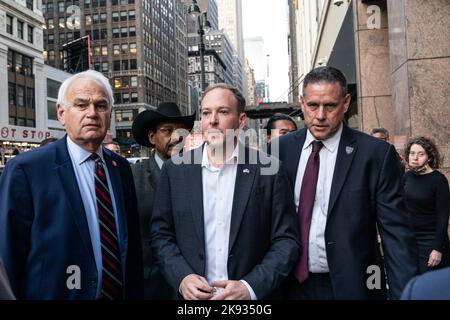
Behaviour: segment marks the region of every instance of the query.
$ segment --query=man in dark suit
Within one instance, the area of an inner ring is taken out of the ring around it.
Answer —
[[[260,159],[265,156],[238,143],[236,133],[245,126],[246,116],[244,112],[245,100],[235,88],[225,84],[216,84],[208,87],[203,96],[201,107],[201,127],[206,142],[204,146],[185,153],[181,156],[175,155],[163,165],[160,182],[155,198],[152,223],[152,243],[158,262],[165,277],[184,299],[262,299],[272,296],[289,273],[298,256],[298,229],[292,197],[283,169],[269,171],[266,165],[262,165]],[[278,160],[269,158],[272,163],[279,165]]]
[[[417,254],[407,212],[403,201],[401,182],[402,170],[394,148],[388,143],[351,129],[342,122],[350,103],[346,80],[340,71],[331,67],[321,67],[311,71],[304,79],[301,105],[307,128],[279,138],[280,160],[286,165],[289,181],[294,192],[300,226],[301,255],[287,287],[287,297],[293,299],[366,299],[382,295],[383,266],[375,265],[379,254],[376,243],[376,225],[378,225],[382,239],[390,297],[398,299],[406,283],[417,271]]]
[[[0,255],[3,260],[14,293],[18,299],[126,299],[142,297],[142,258],[135,190],[130,166],[126,160],[101,146],[110,124],[113,103],[112,90],[108,80],[99,72],[91,70],[71,76],[61,85],[58,96],[57,115],[67,133],[66,137],[46,146],[21,154],[8,162],[0,181]]]
[[[153,200],[155,191],[159,183],[161,168],[164,162],[171,158],[173,152],[175,152],[183,143],[184,134],[191,130],[194,124],[195,114],[183,117],[177,104],[170,102],[162,102],[156,110],[147,110],[140,113],[133,122],[132,130],[134,139],[141,145],[153,148],[149,158],[131,166],[134,178],[137,196],[141,230],[143,252],[144,270],[144,298],[162,300],[176,298],[176,291],[171,288],[162,275],[158,268],[151,248],[150,239],[150,223],[152,215]]]
[[[403,292],[401,299],[404,300],[450,300],[450,291],[449,287],[450,281],[450,266],[444,269],[427,272],[410,280]]]

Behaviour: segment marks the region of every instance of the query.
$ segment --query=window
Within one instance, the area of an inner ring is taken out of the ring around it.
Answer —
[[[50,62],[54,62],[55,58],[55,51],[53,50],[49,50],[48,53],[48,61]]]
[[[35,120],[31,119],[26,119],[26,126],[29,127],[35,127]]]
[[[58,21],[59,21],[58,24],[59,28],[64,29],[65,27],[65,22],[66,22],[64,17],[60,17]]]
[[[119,20],[119,12],[112,12],[112,22],[118,22]]]
[[[138,93],[136,92],[132,92],[131,95],[131,100],[132,104],[134,102],[138,102]]]
[[[48,44],[54,44],[54,36],[53,34],[49,34],[47,40],[48,40]]]
[[[47,105],[48,119],[51,120],[57,120],[57,114],[56,101],[48,100],[47,101]]]
[[[34,103],[34,89],[32,88],[26,88],[26,107],[29,108],[33,109],[35,108]]]
[[[120,77],[116,77],[115,79],[114,77],[114,89],[120,89],[122,86],[121,78]]]
[[[122,60],[121,63],[122,68],[120,69],[125,70],[129,70],[129,64],[128,60]]]
[[[121,30],[121,36],[122,38],[126,38],[128,34],[128,29],[126,27],[122,27]]]
[[[34,34],[34,29],[33,27],[28,25],[27,30],[27,35],[28,41],[29,43],[33,43],[34,39],[33,32]]]
[[[123,54],[127,54],[128,52],[128,44],[122,44],[121,47],[121,53]]]
[[[25,118],[17,118],[17,126],[24,126],[26,125],[26,121]]]
[[[91,0],[85,0],[84,3],[84,7],[86,8],[90,8],[91,6]]]
[[[59,87],[61,86],[61,82],[56,81],[49,79],[47,79],[47,97],[51,97],[52,98],[57,99],[58,95]]]
[[[17,23],[17,36],[21,39],[25,38],[24,37],[23,32],[24,24],[23,22],[18,20]]]
[[[108,62],[103,62],[102,65],[102,72],[104,73],[109,71],[109,66]]]
[[[137,76],[131,76],[130,79],[130,86],[134,88],[137,87]]]
[[[120,14],[120,21],[127,21],[127,12],[125,11],[121,11]]]
[[[49,18],[47,21],[48,27],[48,29],[54,29],[54,20],[53,18]]]
[[[87,26],[90,26],[92,24],[92,20],[91,15],[86,15],[85,18],[85,22]]]
[[[31,10],[33,10],[33,0],[26,0],[26,7]]]
[[[135,20],[135,10],[132,10],[128,12],[128,19],[131,20]]]
[[[92,20],[93,24],[98,24],[99,22],[99,16],[98,14],[94,14],[92,17]]]
[[[17,85],[17,106],[19,107],[23,107],[25,106],[24,95],[24,87],[20,85]]]
[[[15,71],[17,73],[23,73],[23,57],[22,55],[18,53],[14,53],[15,59],[14,57]]]
[[[128,93],[123,93],[122,96],[122,103],[129,103],[130,101],[130,94]]]
[[[136,43],[130,43],[129,47],[130,49],[130,53],[132,54],[136,54],[137,50],[136,49]]]
[[[100,56],[100,47],[99,46],[95,46],[94,49],[94,56]]]
[[[113,28],[112,32],[113,34],[113,38],[119,38],[120,36],[120,32],[119,28]]]
[[[32,76],[33,72],[32,65],[33,64],[32,59],[31,57],[23,56],[23,71],[24,75],[28,76]]]
[[[130,70],[134,70],[137,69],[137,60],[135,59],[131,59],[130,62]]]
[[[120,71],[120,60],[116,60],[114,61],[113,62],[113,71]]]
[[[129,88],[129,77],[125,76],[127,77],[122,77],[122,88]]]
[[[13,18],[11,16],[7,15],[6,16],[6,29],[7,33],[11,34],[12,36],[13,32]]]
[[[115,56],[119,56],[120,54],[120,45],[118,44],[114,44],[113,47],[113,55]]]
[[[100,32],[101,39],[107,39],[107,29],[101,29],[101,34]]]
[[[106,23],[107,21],[107,14],[105,13],[101,13],[100,15],[100,19],[101,23]]]
[[[47,13],[53,13],[53,1],[51,1],[47,3]]]
[[[119,104],[122,103],[121,93],[114,93],[114,100],[115,104]],[[117,118],[117,112],[119,111],[116,111],[116,120]]]
[[[129,36],[132,37],[136,36],[136,27],[134,26],[130,26],[129,31]]]
[[[102,56],[107,56],[108,54],[108,47],[106,46],[102,46],[101,48]]]
[[[16,90],[15,83],[8,83],[8,97],[9,105],[11,106],[15,106],[16,104]]]
[[[58,2],[58,9],[59,13],[64,13],[65,11],[65,3],[63,1],[59,1],[61,2]]]

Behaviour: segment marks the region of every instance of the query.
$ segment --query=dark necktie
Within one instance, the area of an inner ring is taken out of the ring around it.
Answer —
[[[91,159],[95,161],[95,182],[96,200],[98,211],[98,216],[100,231],[100,237],[102,257],[102,288],[101,292],[102,298],[114,300],[123,299],[122,268],[120,260],[120,255],[119,244],[117,236],[117,231],[113,208],[104,166],[100,157],[95,153],[91,155]]]
[[[299,261],[294,274],[300,283],[304,282],[308,277],[309,274],[308,269],[308,254],[309,234],[315,198],[316,189],[319,171],[320,161],[319,153],[324,144],[320,141],[314,141],[312,144],[312,151],[308,159],[303,178],[300,193],[298,210],[300,227],[301,245],[301,253]]]

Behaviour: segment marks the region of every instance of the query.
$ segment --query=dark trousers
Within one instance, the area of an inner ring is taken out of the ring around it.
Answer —
[[[287,281],[285,289],[285,299],[292,300],[334,300],[334,296],[332,287],[331,280],[329,273],[310,273],[308,279],[301,284],[298,281],[292,274]]]

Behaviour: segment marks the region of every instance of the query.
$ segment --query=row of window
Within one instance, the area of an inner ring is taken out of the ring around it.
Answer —
[[[19,117],[9,117],[9,124],[12,125],[26,127],[35,127],[35,121],[34,119],[30,119]]]
[[[17,37],[23,40],[25,40],[24,29],[25,24],[23,21],[17,20]],[[6,15],[6,31],[11,35],[13,35],[13,26],[14,20],[12,16],[8,15]],[[26,23],[27,29],[27,40],[29,43],[33,43],[34,39],[33,35],[34,31],[33,27],[27,24]]]
[[[112,31],[112,37],[115,38],[120,38],[135,37],[136,35],[136,27],[134,26],[129,26],[131,27],[113,28]]]
[[[84,0],[84,7],[85,9],[102,7],[106,8],[107,0]],[[66,5],[65,1],[58,1],[57,3],[58,13],[64,13],[67,7],[71,5],[75,5],[79,6],[79,0],[75,0],[70,3],[70,2]],[[43,13],[53,13],[54,9],[54,0],[50,0],[46,3],[42,3],[42,9]],[[112,0],[112,5],[121,5],[134,4],[136,0]],[[29,6],[29,2],[31,2],[31,9],[33,0],[26,0],[27,4],[27,8]]]
[[[117,104],[136,103],[138,102],[138,93],[136,92],[118,92],[114,93],[114,103]],[[117,116],[117,110],[116,112],[116,118]],[[123,120],[121,121],[125,121],[127,120]]]
[[[114,89],[119,89],[136,88],[138,85],[138,80],[137,76],[125,76],[121,77],[114,77]]]

